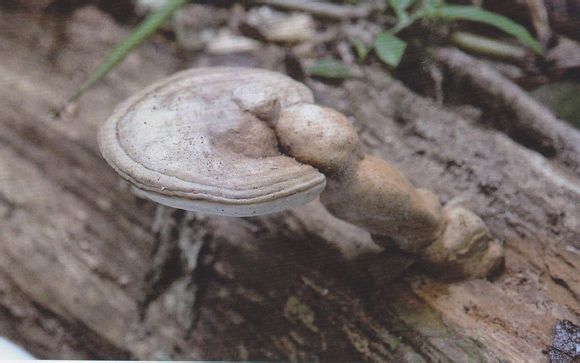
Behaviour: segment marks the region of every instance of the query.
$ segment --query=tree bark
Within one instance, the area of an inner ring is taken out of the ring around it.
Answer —
[[[421,270],[420,262],[394,280],[409,263],[405,256],[392,256],[378,248],[367,233],[331,217],[318,202],[284,213],[258,218],[211,217],[171,210],[136,198],[99,156],[95,132],[119,101],[136,90],[184,66],[167,45],[155,40],[146,44],[57,121],[48,116],[77,86],[110,47],[127,33],[97,9],[87,8],[75,12],[67,23],[64,38],[48,31],[39,21],[18,10],[0,13],[0,238],[0,331],[42,358],[229,359],[419,361],[545,361],[557,318],[578,322],[580,287],[580,225],[580,185],[576,173],[515,141],[504,133],[479,124],[472,112],[457,112],[417,95],[379,69],[368,68],[363,77],[332,86],[309,80],[319,102],[352,116],[367,152],[384,158],[404,171],[417,186],[432,189],[445,201],[464,198],[506,245],[505,269],[489,280],[449,281],[449,276],[433,276]],[[284,51],[269,46],[260,54],[223,58],[195,57],[189,65],[228,63],[283,69]]]

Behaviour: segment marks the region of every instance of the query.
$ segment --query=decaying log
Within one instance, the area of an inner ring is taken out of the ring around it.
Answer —
[[[425,276],[419,262],[394,282],[387,283],[400,261],[382,253],[366,233],[333,218],[317,203],[272,216],[242,219],[209,217],[155,208],[155,204],[135,198],[98,156],[95,131],[121,98],[177,69],[177,60],[162,43],[147,43],[58,121],[47,117],[95,65],[96,61],[126,33],[96,9],[89,8],[76,12],[67,24],[67,40],[51,63],[45,57],[52,47],[50,33],[18,11],[0,14],[0,224],[0,327],[2,334],[24,345],[38,356],[47,358],[250,359],[416,361],[545,361],[557,320],[579,321],[580,185],[573,173],[563,173],[540,154],[517,143],[504,134],[418,96],[380,70],[369,69],[363,78],[335,86],[309,81],[319,101],[353,117],[367,152],[386,158],[406,173],[416,185],[432,189],[446,201],[465,198],[507,247],[505,270],[490,280],[446,281],[444,276]],[[217,60],[199,56],[193,64],[240,63],[282,69],[273,59],[284,59],[278,51],[278,58],[252,55]]]
[[[464,90],[468,90],[464,94],[472,95],[468,101],[486,109],[488,115],[494,119],[493,124],[510,135],[515,140],[563,164],[578,176],[580,175],[580,161],[578,157],[580,153],[580,135],[571,125],[558,121],[551,111],[537,102],[523,90],[486,64],[456,49],[441,48],[434,51],[434,58],[458,79],[454,82]]]

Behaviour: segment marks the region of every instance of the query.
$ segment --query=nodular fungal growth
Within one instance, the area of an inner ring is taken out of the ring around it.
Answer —
[[[356,131],[346,117],[337,111],[316,105],[311,91],[304,85],[278,73],[258,69],[217,67],[196,69],[178,73],[149,87],[121,104],[99,132],[99,143],[103,156],[119,175],[132,184],[137,194],[171,207],[225,216],[251,216],[277,212],[312,201],[318,196],[327,209],[337,217],[369,231],[378,244],[395,246],[401,250],[419,256],[424,263],[435,268],[453,268],[466,277],[484,277],[497,266],[503,258],[503,249],[493,238],[482,219],[461,206],[441,206],[438,197],[428,190],[415,188],[403,174],[384,160],[364,153]]]

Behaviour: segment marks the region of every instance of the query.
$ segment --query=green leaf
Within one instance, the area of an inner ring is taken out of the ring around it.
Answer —
[[[429,9],[429,16],[433,17],[437,17],[448,20],[466,20],[478,22],[493,26],[513,36],[532,49],[538,54],[542,54],[542,48],[538,42],[525,28],[506,17],[483,9],[475,6],[461,5],[443,5]]]
[[[307,73],[311,76],[334,79],[343,79],[351,77],[351,72],[349,68],[341,62],[337,60],[331,59],[326,59],[322,60],[319,60],[314,64],[306,69]]]
[[[358,58],[359,61],[361,62],[365,60],[370,50],[360,39],[355,39],[352,43],[356,51]]]
[[[409,18],[409,16],[406,11],[415,1],[416,0],[389,0],[389,4],[392,8],[400,22],[408,22]]]
[[[428,11],[434,8],[435,7],[442,5],[442,0],[424,0],[423,3],[424,8]]]
[[[77,99],[87,90],[100,80],[126,57],[131,51],[142,43],[152,34],[179,8],[190,0],[169,0],[164,6],[156,10],[147,16],[147,18],[134,29],[129,36],[111,50],[91,76],[82,84],[77,92],[66,101],[67,104]]]
[[[395,11],[400,10],[404,11],[405,10],[415,2],[415,0],[389,0],[389,4]]]
[[[399,64],[407,46],[406,42],[405,42],[394,35],[390,32],[386,31],[379,34],[376,39],[374,44],[374,48],[376,53],[380,60],[390,66],[395,67]]]

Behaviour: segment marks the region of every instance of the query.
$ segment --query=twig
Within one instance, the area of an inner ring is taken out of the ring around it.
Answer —
[[[551,28],[550,28],[548,15],[544,1],[545,0],[526,0],[526,2],[534,28],[539,39],[542,45],[545,46],[549,39],[551,34]]]
[[[372,7],[359,5],[359,6],[340,5],[329,3],[319,2],[307,0],[255,0],[254,3],[264,4],[289,10],[302,11],[310,13],[317,16],[326,17],[336,19],[361,18],[367,17],[373,9]]]
[[[537,102],[522,89],[488,65],[456,49],[450,48],[438,48],[433,53],[435,60],[449,70],[451,74],[463,80],[462,87],[466,87],[479,97],[471,97],[470,101],[497,113],[496,125],[522,144],[547,156],[557,159],[578,175],[580,175],[580,133],[571,126],[557,119],[550,110]]]
[[[338,34],[338,29],[331,27],[325,31],[316,33],[315,36],[310,39],[295,46],[293,49],[294,54],[298,56],[302,56],[306,55],[312,51],[317,45],[327,42],[331,41],[337,38]]]

